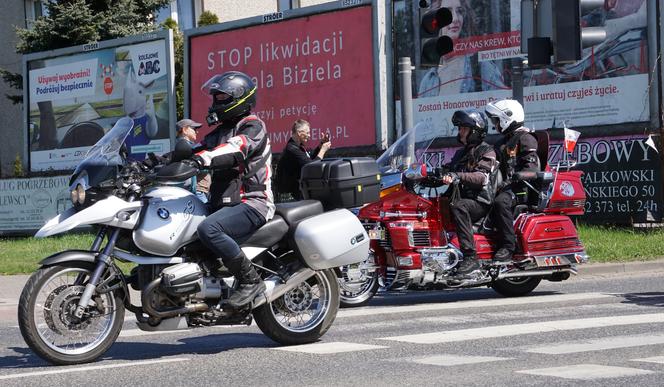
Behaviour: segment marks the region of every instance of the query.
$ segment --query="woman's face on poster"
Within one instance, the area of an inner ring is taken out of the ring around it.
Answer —
[[[461,3],[461,0],[441,0],[432,4],[435,8],[446,7],[451,10],[453,19],[451,23],[445,27],[440,30],[440,36],[444,35],[448,36],[454,40],[459,38],[464,21],[465,11]]]

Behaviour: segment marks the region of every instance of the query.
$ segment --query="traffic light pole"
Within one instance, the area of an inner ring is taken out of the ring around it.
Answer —
[[[512,99],[517,100],[523,107],[523,60],[520,56],[512,59]]]
[[[397,137],[400,137],[405,131],[410,130],[413,126],[413,113],[412,90],[412,68],[410,57],[399,57],[399,70],[401,102],[401,108],[402,124],[401,131],[397,133]]]

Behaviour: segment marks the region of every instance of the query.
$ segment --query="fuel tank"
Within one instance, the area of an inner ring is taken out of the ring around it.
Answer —
[[[158,187],[147,191],[143,198],[147,202],[139,224],[133,233],[133,240],[136,246],[147,253],[164,256],[173,256],[179,248],[196,239],[196,232],[198,225],[207,217],[207,206],[188,190],[177,187]]]

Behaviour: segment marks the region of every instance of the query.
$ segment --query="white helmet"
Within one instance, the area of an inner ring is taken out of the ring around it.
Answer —
[[[486,105],[485,112],[499,133],[506,134],[523,125],[525,118],[524,110],[522,106],[518,101],[509,99],[505,99],[497,101],[491,102]]]

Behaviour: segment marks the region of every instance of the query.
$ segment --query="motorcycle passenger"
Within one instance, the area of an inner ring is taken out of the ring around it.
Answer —
[[[504,184],[494,202],[494,224],[501,234],[502,239],[494,256],[493,261],[497,263],[510,262],[516,246],[516,238],[513,225],[514,220],[513,209],[517,204],[527,202],[527,187],[522,183],[512,181],[514,174],[523,171],[540,171],[539,158],[537,152],[537,141],[529,128],[523,126],[525,115],[522,105],[517,100],[504,99],[487,104],[485,111],[495,128],[504,137],[495,145],[500,163]]]
[[[205,83],[201,89],[213,98],[206,118],[209,125],[220,124],[202,140],[203,149],[192,157],[199,167],[212,170],[212,177],[209,199],[211,213],[198,227],[197,232],[202,243],[215,254],[224,266],[233,274],[240,285],[227,301],[235,308],[249,303],[257,295],[265,290],[265,285],[257,272],[238,245],[246,240],[259,228],[274,216],[275,210],[271,186],[271,147],[264,122],[251,113],[256,103],[256,86],[250,77],[241,72],[232,71],[214,76]]]
[[[495,151],[492,146],[483,141],[487,133],[487,121],[484,115],[478,110],[473,109],[464,111],[457,111],[453,114],[452,122],[458,129],[457,139],[464,147],[455,154],[450,164],[451,172],[442,176],[442,183],[447,184],[458,182],[459,196],[451,202],[451,211],[455,220],[458,239],[464,258],[457,268],[458,274],[467,274],[479,268],[473,234],[473,223],[487,215],[490,209],[494,194],[492,180],[493,173],[498,169]]]

